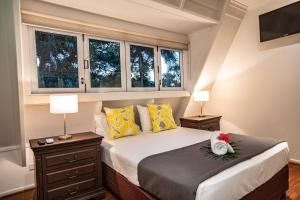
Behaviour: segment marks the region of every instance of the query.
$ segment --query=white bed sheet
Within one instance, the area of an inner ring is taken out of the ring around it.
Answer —
[[[131,182],[139,187],[139,184],[137,174],[137,167],[139,162],[146,157],[155,154],[179,148],[201,142],[210,138],[211,132],[207,131],[179,127],[176,129],[157,133],[145,132],[133,137],[126,137],[115,140],[112,140],[105,138],[102,143],[103,149],[103,161],[109,166],[127,178]],[[199,184],[196,195],[196,200],[231,200],[239,199],[267,181],[285,166],[289,160],[289,155],[288,144],[284,142],[275,146],[261,154],[227,169]]]

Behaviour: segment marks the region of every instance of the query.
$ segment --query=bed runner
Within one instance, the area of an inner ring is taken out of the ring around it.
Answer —
[[[149,193],[161,200],[195,200],[197,189],[200,183],[222,171],[239,163],[255,156],[265,151],[282,142],[282,140],[261,138],[234,134],[230,134],[230,140],[238,146],[238,150],[235,155],[228,157],[219,157],[211,155],[207,150],[210,144],[210,139],[193,145],[150,156],[143,159],[138,165],[138,178],[140,186]]]

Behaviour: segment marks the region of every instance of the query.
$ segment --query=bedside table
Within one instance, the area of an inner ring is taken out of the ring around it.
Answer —
[[[31,148],[34,152],[35,160],[36,190],[34,199],[39,200],[62,200],[66,199],[79,200],[94,198],[100,199],[105,197],[105,193],[102,184],[101,153],[101,142],[103,137],[91,132],[72,134],[72,139],[66,140],[59,140],[58,137],[53,137],[54,143],[52,144],[38,145],[38,139],[34,139],[29,141]]]
[[[180,118],[180,122],[182,127],[184,127],[198,129],[212,131],[220,130],[220,122],[221,116],[218,116],[206,115],[203,117],[196,116],[192,117],[188,117]]]

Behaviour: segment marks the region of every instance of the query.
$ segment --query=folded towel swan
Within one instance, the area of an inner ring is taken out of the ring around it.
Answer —
[[[224,141],[219,139],[220,133],[221,132],[214,132],[211,136],[211,149],[214,154],[219,155],[225,155],[227,153],[234,153],[234,150],[230,144]]]

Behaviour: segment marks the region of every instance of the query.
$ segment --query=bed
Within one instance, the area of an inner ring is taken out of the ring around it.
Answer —
[[[105,138],[102,143],[103,153],[103,168],[104,184],[116,195],[121,199],[136,200],[154,200],[156,198],[139,187],[138,174],[138,165],[140,161],[149,156],[191,145],[210,139],[211,132],[202,130],[179,127],[176,129],[165,131],[154,134],[150,132],[144,132],[136,136],[120,138],[116,140],[112,140]],[[287,143],[283,142],[252,158],[235,165],[213,176],[199,184],[196,194],[195,200],[215,199],[213,200],[236,199],[284,199],[286,190],[288,189],[288,169],[287,165],[289,160]]]

